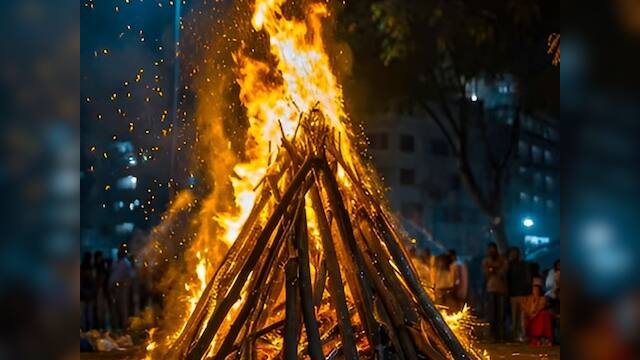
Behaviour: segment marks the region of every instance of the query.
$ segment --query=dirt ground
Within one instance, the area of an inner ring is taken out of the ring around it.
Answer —
[[[511,343],[503,344],[481,344],[480,346],[486,348],[493,359],[533,359],[556,360],[560,360],[560,346],[556,346],[548,348],[542,347],[533,348],[523,344]],[[103,353],[81,353],[80,360],[138,360],[142,358],[139,347],[124,351]]]

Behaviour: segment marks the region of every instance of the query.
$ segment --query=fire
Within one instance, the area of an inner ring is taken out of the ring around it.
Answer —
[[[322,39],[321,19],[330,13],[325,4],[317,3],[307,7],[305,20],[285,17],[281,8],[286,0],[256,0],[251,23],[256,32],[265,32],[268,36],[271,59],[265,60],[252,57],[253,52],[244,44],[233,55],[237,68],[236,81],[240,88],[239,98],[245,109],[249,125],[241,159],[227,149],[221,154],[208,154],[214,164],[210,172],[227,175],[233,194],[225,193],[221,185],[200,204],[197,233],[185,255],[187,280],[180,288],[182,292],[179,299],[184,308],[171,310],[181,314],[176,324],[172,324],[164,340],[153,339],[147,346],[149,353],[161,348],[160,357],[166,353],[189,327],[188,320],[200,305],[201,298],[219,263],[211,260],[212,254],[223,253],[237,240],[265,185],[265,175],[278,166],[280,146],[284,136],[289,139],[306,130],[300,128],[300,118],[315,109],[322,114],[324,121],[334,132],[345,163],[337,166],[337,180],[344,188],[351,189],[357,185],[347,172],[357,168],[361,174],[367,173],[352,143],[353,137],[344,108],[342,90],[332,70],[331,63]],[[318,220],[309,200],[305,208],[311,250],[321,251]],[[228,329],[249,296],[244,288],[233,304],[220,328]],[[207,134],[220,142],[225,141],[219,119],[214,119]],[[383,193],[374,180],[368,179],[367,186],[373,195]],[[233,196],[233,206],[219,208],[219,198]],[[446,321],[453,327],[463,321],[455,315]],[[215,336],[210,349],[216,348],[223,340]],[[282,347],[281,339],[274,339],[272,345],[276,350]],[[363,326],[356,313],[353,317],[358,326]],[[257,274],[251,273],[245,283],[250,283]],[[317,273],[316,264],[310,264],[313,275]],[[396,272],[401,272],[395,264],[388,260]],[[347,297],[352,298],[351,290],[346,288]],[[263,225],[263,220],[260,216],[256,223]],[[224,248],[211,249],[224,243]],[[284,315],[282,311],[276,315],[281,319]],[[266,208],[273,208],[275,204],[269,203]]]
[[[480,325],[480,321],[471,313],[471,308],[465,303],[462,310],[450,313],[445,310],[442,311],[444,320],[460,341],[467,351],[475,356],[479,359],[486,360],[490,360],[490,357],[486,349],[478,349],[474,344],[474,338],[472,332],[476,326]]]

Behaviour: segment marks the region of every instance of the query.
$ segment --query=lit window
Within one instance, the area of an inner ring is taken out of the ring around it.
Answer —
[[[136,189],[137,185],[137,177],[129,175],[118,180],[117,185],[119,189],[126,189],[131,190]]]
[[[540,206],[542,202],[540,197],[536,195],[534,195],[532,199],[533,199],[533,202],[535,206]]]
[[[537,163],[541,162],[542,155],[542,151],[539,146],[535,145],[532,145],[531,149],[531,153],[533,162]]]
[[[133,152],[133,148],[134,150],[132,143],[128,141],[120,141],[114,144],[118,152],[120,152],[122,154]]]
[[[524,141],[519,141],[518,146],[518,152],[521,157],[526,158],[529,156],[529,152],[530,148],[528,144]]]
[[[549,165],[553,164],[553,156],[551,152],[552,151],[546,150],[544,152],[544,160],[545,164]]]
[[[552,176],[547,175],[545,178],[545,180],[546,186],[548,190],[552,190],[554,186],[554,181]]]
[[[129,222],[125,222],[120,224],[115,225],[115,232],[119,234],[125,234],[130,233],[132,232],[134,228],[134,224]]]
[[[542,180],[542,176],[540,172],[536,172],[534,175],[534,184],[535,186],[539,186],[541,184]]]

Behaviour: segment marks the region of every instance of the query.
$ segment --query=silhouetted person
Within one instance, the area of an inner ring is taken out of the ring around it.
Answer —
[[[112,326],[114,330],[125,330],[130,312],[132,279],[132,270],[131,265],[126,256],[126,244],[122,244],[118,250],[117,259],[111,266],[111,272],[109,280],[109,288],[112,304]]]
[[[504,341],[504,317],[507,292],[506,276],[507,268],[507,261],[499,254],[496,243],[490,243],[487,248],[487,254],[482,263],[482,269],[486,279],[487,309],[493,340],[499,342]]]
[[[431,272],[433,271],[432,264],[431,254],[429,249],[423,249],[417,253],[418,259],[416,263],[416,268],[421,281],[424,287],[431,288],[433,287]]]
[[[90,252],[85,252],[81,261],[80,282],[81,321],[81,328],[86,331],[94,328],[96,300],[96,291],[97,287],[93,263],[92,262],[92,257]]]
[[[442,254],[436,258],[434,270],[432,274],[433,283],[435,288],[435,303],[448,307],[452,310],[456,308],[455,285],[455,280],[456,276],[455,271],[455,264],[451,261],[451,257],[447,254]]]
[[[511,339],[517,341],[524,341],[524,325],[522,321],[522,302],[524,297],[530,294],[531,290],[532,277],[531,276],[530,265],[521,259],[520,250],[516,247],[511,247],[509,253],[509,258],[507,274],[508,293],[509,293],[511,313]]]
[[[447,252],[455,268],[454,291],[456,302],[455,310],[459,310],[467,302],[469,290],[469,277],[468,268],[466,264],[458,259],[457,254],[455,250],[452,249]]]
[[[108,290],[108,280],[109,276],[106,262],[101,251],[96,251],[94,254],[94,267],[96,286],[96,328],[102,330],[106,328],[106,319],[109,311]]]

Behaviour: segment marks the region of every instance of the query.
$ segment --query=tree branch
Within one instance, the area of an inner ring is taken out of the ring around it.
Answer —
[[[433,120],[439,128],[445,137],[453,152],[457,156],[459,150],[450,132],[446,127],[442,121],[432,108],[427,102],[423,100],[418,100],[419,103]]]
[[[519,141],[520,135],[521,119],[520,115],[521,109],[520,111],[520,106],[517,106],[514,121],[512,125],[509,140],[509,144],[506,152],[502,160],[500,161],[499,166],[500,169],[504,169],[507,165],[513,154],[516,148]]]
[[[478,119],[479,128],[482,136],[483,144],[485,148],[485,152],[487,153],[487,157],[493,170],[498,170],[499,164],[495,157],[491,147],[491,145],[488,134],[487,125],[484,116],[484,111],[482,111]]]

